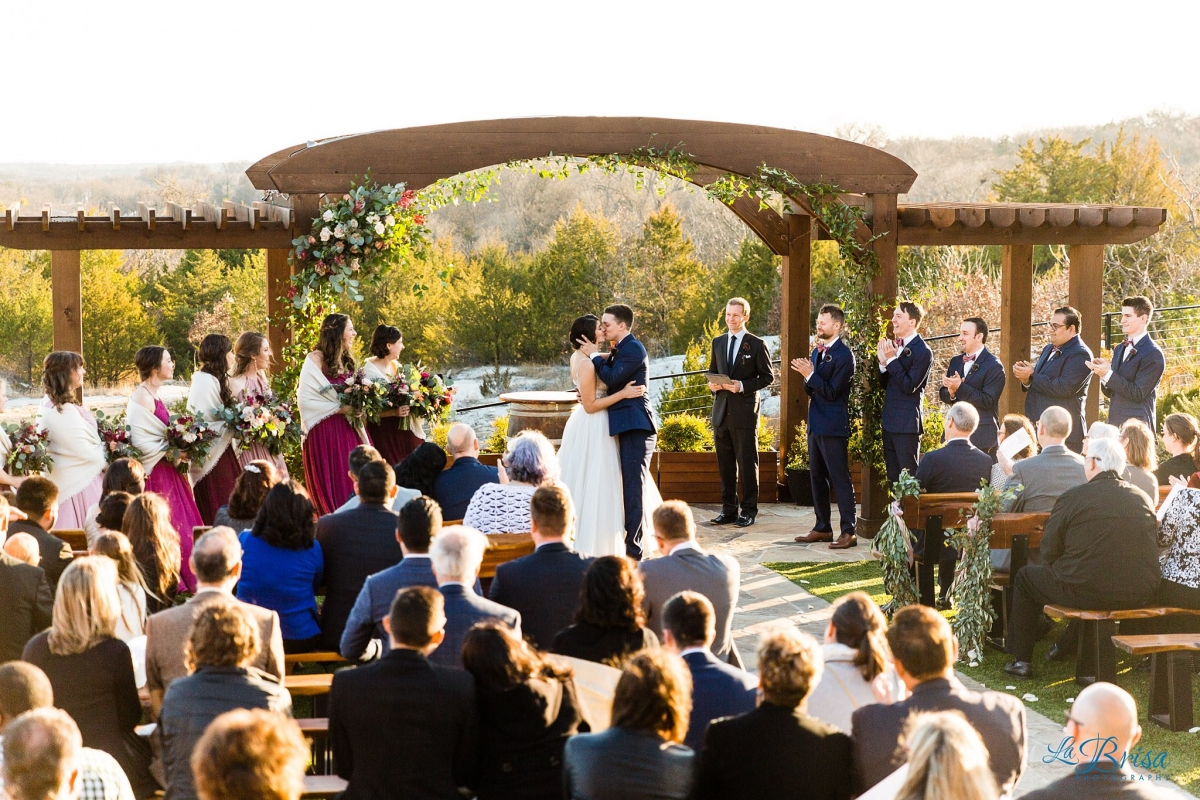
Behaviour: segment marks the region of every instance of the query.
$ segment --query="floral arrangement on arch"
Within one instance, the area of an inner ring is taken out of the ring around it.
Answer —
[[[103,411],[97,410],[95,414],[99,434],[104,446],[106,461],[110,464],[122,458],[139,459],[144,455],[140,450],[132,444],[130,433],[130,426],[126,424],[124,411],[112,416],[105,415]]]
[[[13,424],[4,424],[4,431],[10,441],[10,451],[5,465],[12,476],[25,476],[49,473],[53,468],[53,460],[48,451],[48,432],[32,422]]]
[[[173,464],[180,474],[187,474],[191,464],[205,461],[213,443],[219,436],[217,431],[193,415],[187,414],[172,415],[166,429],[167,448],[164,457]]]
[[[371,183],[369,173],[361,185],[356,186],[336,200],[323,206],[309,233],[293,240],[292,260],[294,275],[287,294],[296,308],[305,308],[311,295],[325,281],[337,293],[345,292],[356,301],[364,300],[359,290],[363,280],[375,280],[384,265],[402,249],[426,241],[425,216],[416,204],[416,194],[402,184],[382,185]]]
[[[255,443],[262,445],[273,457],[282,454],[289,441],[300,441],[302,433],[299,417],[293,403],[280,400],[273,392],[248,394],[244,399],[217,410],[217,416],[224,421],[238,443],[238,447],[245,452]]]

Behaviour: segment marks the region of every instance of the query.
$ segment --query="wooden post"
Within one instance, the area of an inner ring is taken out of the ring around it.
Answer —
[[[291,269],[288,257],[290,251],[281,249],[267,249],[266,254],[266,284],[267,306],[269,322],[268,338],[276,361],[281,361],[284,346],[290,341],[291,330],[289,325],[284,321],[287,315],[289,302],[286,296],[290,283]]]
[[[789,448],[797,426],[807,418],[808,397],[804,389],[804,377],[789,368],[791,359],[808,356],[811,295],[811,267],[812,219],[809,215],[787,214],[788,234],[788,253],[783,258],[782,270],[781,337],[780,359],[779,471],[781,479]]]
[[[1104,245],[1071,245],[1069,249],[1069,303],[1081,313],[1081,335],[1084,342],[1097,356],[1100,351],[1103,299]],[[1097,378],[1093,376],[1090,381],[1086,403],[1086,419],[1089,425],[1098,419],[1100,390]]]
[[[51,274],[53,350],[83,353],[83,341],[80,251],[54,250],[51,254]],[[82,403],[82,388],[77,393],[77,400]]]
[[[1019,360],[1029,360],[1031,351],[1032,297],[1033,281],[1033,245],[1003,245],[1002,252],[1000,343],[1000,356],[1007,372],[1005,387],[1000,399],[999,412],[1000,417],[1010,413],[1024,413],[1024,394],[1016,377],[1012,375],[1011,366]]]
[[[898,295],[898,274],[897,269],[898,241],[897,196],[893,194],[868,194],[868,201],[871,214],[871,232],[879,237],[873,241],[872,247],[879,262],[879,274],[868,284],[868,291],[880,298],[881,305],[885,308],[895,303]],[[873,537],[884,520],[884,510],[888,501],[888,492],[885,475],[875,473],[872,465],[863,463],[862,492],[858,522],[858,532]],[[882,421],[876,419],[864,418],[863,425],[879,432]],[[877,369],[877,362],[870,360],[865,364],[859,364],[857,369]],[[852,326],[859,321],[850,320]]]

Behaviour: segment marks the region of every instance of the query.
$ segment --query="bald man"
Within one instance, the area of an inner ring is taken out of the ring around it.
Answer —
[[[16,533],[9,537],[4,544],[4,552],[8,555],[31,566],[36,567],[40,565],[41,555],[37,540],[32,536],[26,533]]]
[[[449,521],[461,520],[474,493],[482,485],[501,482],[497,468],[481,464],[478,459],[480,448],[475,431],[464,423],[456,423],[447,431],[447,450],[454,460],[452,465],[436,477],[433,490],[433,497],[441,507],[443,519]]]
[[[1060,760],[1073,761],[1076,765],[1074,772],[1043,788],[1025,795],[1026,800],[1071,800],[1085,796],[1092,800],[1107,800],[1114,797],[1123,800],[1164,800],[1178,796],[1153,784],[1154,774],[1149,772],[1148,779],[1139,780],[1127,761],[1122,765],[1122,757],[1132,751],[1142,737],[1135,701],[1125,690],[1113,684],[1098,682],[1083,689],[1076,698],[1064,728],[1065,737],[1057,755]]]

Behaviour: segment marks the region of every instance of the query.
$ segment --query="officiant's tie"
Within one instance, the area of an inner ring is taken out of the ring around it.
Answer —
[[[732,372],[735,355],[736,344],[737,340],[734,336],[730,335],[730,341],[727,359],[727,373]]]

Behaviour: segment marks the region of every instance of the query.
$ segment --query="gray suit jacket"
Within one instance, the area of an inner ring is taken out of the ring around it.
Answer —
[[[1011,512],[1050,512],[1059,496],[1069,489],[1087,482],[1083,458],[1063,445],[1050,445],[1039,454],[1014,462],[1013,473],[1005,484],[1006,489],[1020,485],[1024,487],[1003,510]]]
[[[716,619],[716,637],[711,649],[717,657],[739,667],[743,666],[731,633],[732,617],[740,589],[740,569],[737,561],[728,555],[707,553],[697,547],[678,551],[673,555],[644,561],[639,564],[645,588],[645,605],[647,616],[647,625],[662,640],[662,609],[668,599],[685,590],[695,591],[706,596],[713,603]]]
[[[234,598],[217,591],[203,591],[180,606],[169,608],[152,615],[147,619],[145,631],[147,637],[146,652],[147,688],[150,692],[152,706],[156,716],[161,706],[164,694],[171,682],[188,674],[184,662],[184,651],[189,630],[195,617],[203,607],[213,600],[221,597]],[[278,614],[274,611],[236,600],[258,622],[262,649],[251,665],[283,681],[285,662],[280,624]]]

